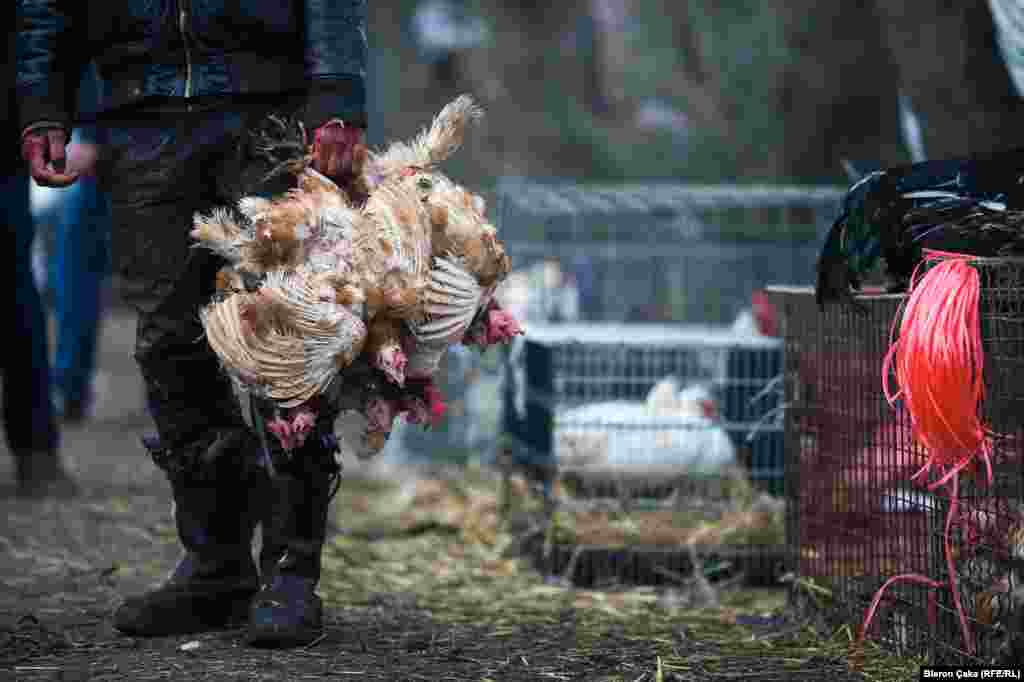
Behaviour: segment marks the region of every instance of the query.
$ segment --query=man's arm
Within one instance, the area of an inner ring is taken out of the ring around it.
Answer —
[[[304,7],[305,31],[305,69],[310,88],[307,103],[305,121],[308,130],[315,130],[331,119],[342,119],[347,125],[363,128],[367,125],[365,80],[367,56],[367,0],[305,0]]]
[[[73,123],[80,75],[84,64],[89,60],[88,43],[72,33],[75,15],[86,4],[67,0],[20,0],[16,10],[16,88],[19,101],[19,121],[22,134],[22,157],[29,162],[32,175],[41,185],[61,187],[73,183],[78,173],[64,173],[65,149]]]
[[[88,43],[72,33],[78,8],[85,3],[56,0],[21,0],[17,5],[17,90],[19,101],[21,131],[33,124],[46,121],[70,129],[73,124],[78,88],[83,67],[89,60]]]

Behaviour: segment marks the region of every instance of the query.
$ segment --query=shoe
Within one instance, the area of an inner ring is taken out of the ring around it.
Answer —
[[[126,598],[113,615],[114,627],[123,634],[139,637],[182,635],[221,629],[244,624],[251,599],[258,588],[258,577],[250,556],[248,566],[244,559],[228,560],[223,558],[203,560],[195,553],[187,552],[180,562],[169,580],[159,587],[144,594]]]
[[[16,469],[17,483],[16,494],[20,497],[28,499],[42,499],[47,498],[68,499],[81,494],[77,484],[66,472],[60,462],[59,457],[55,451],[45,450],[16,454]]]
[[[251,603],[246,636],[246,641],[252,646],[270,648],[288,648],[305,645],[314,641],[323,634],[323,608],[321,598],[315,593],[316,580],[286,572],[275,576],[270,583],[262,587]]]
[[[252,554],[252,542],[256,520],[255,514],[249,511],[247,481],[236,476],[229,478],[230,467],[219,467],[225,470],[212,479],[184,475],[179,472],[169,474],[175,506],[174,516],[178,537],[186,552],[170,577],[163,585],[144,594],[127,598],[114,614],[114,627],[122,633],[134,636],[162,636],[188,634],[244,624],[252,596],[259,588],[258,572]],[[156,461],[166,463],[182,459],[160,449],[158,440],[146,440]],[[222,437],[207,452],[218,446],[223,447]],[[240,448],[245,441],[241,437],[235,445]]]
[[[313,438],[291,456],[293,471],[279,471],[270,481],[272,503],[264,506],[268,513],[263,520],[264,547],[261,552],[262,586],[251,604],[246,640],[252,647],[287,648],[311,643],[323,634],[323,607],[321,598],[315,592],[321,573],[321,553],[326,538],[328,510],[340,477],[340,469],[334,457],[338,444],[331,434]]]

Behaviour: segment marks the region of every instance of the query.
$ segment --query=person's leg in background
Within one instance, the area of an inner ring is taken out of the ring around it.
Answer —
[[[53,309],[57,333],[57,345],[53,370],[54,397],[57,411],[66,423],[77,423],[86,418],[93,402],[93,382],[95,374],[97,346],[103,312],[102,303],[108,270],[109,210],[107,198],[100,188],[94,173],[86,172],[76,184],[65,190],[66,195],[57,210],[54,226],[55,232],[48,270],[49,288],[53,296]],[[95,144],[95,136],[86,134],[80,129],[75,132],[74,143]]]
[[[31,263],[32,245],[35,231],[29,204],[29,179],[25,174],[5,177],[2,182],[7,233],[15,235],[13,309],[14,326],[5,360],[3,388],[3,414],[8,445],[16,461],[17,487],[19,495],[35,497],[55,496],[64,497],[77,494],[77,486],[64,472],[59,459],[60,434],[54,417],[50,394],[50,371],[48,335],[41,297],[35,283]]]
[[[109,270],[109,233],[110,223],[108,198],[99,188],[96,164],[106,136],[104,127],[84,123],[75,128],[68,152],[68,163],[82,174],[77,183],[64,190],[65,197],[53,215],[54,235],[48,270],[57,335],[54,369],[54,398],[58,413],[66,423],[80,422],[88,416],[93,404],[97,346],[103,312],[102,303]],[[87,116],[97,111],[101,102],[99,80],[95,64],[90,63],[81,71],[77,107],[80,115]]]

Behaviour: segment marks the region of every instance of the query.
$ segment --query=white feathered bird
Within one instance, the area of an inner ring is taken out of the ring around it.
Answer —
[[[556,456],[562,468],[588,468],[611,469],[629,472],[668,468],[690,473],[720,473],[737,462],[735,445],[717,421],[717,404],[707,386],[696,384],[680,389],[677,381],[669,376],[654,386],[645,401],[614,401],[591,404],[565,410],[556,419]]]

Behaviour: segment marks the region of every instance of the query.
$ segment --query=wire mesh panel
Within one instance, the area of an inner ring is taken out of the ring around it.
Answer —
[[[590,321],[672,321],[693,324],[728,324],[749,304],[751,292],[774,282],[813,282],[816,251],[838,208],[843,190],[831,187],[748,187],[679,185],[660,183],[587,186],[565,182],[504,178],[493,198],[503,241],[517,271],[526,271],[540,262],[556,263],[579,298],[579,319]]]
[[[577,570],[579,580],[594,580],[596,568],[575,562],[569,567],[566,557],[583,545],[620,579],[649,581],[669,545],[678,556],[672,561],[693,565],[684,548],[689,541],[728,555],[728,565],[759,571],[768,563],[743,550],[758,544],[759,550],[781,552],[782,516],[769,506],[756,512],[744,507],[754,494],[749,484],[766,491],[782,490],[782,449],[753,458],[749,454],[751,436],[769,438],[782,430],[770,417],[779,408],[773,391],[783,364],[780,339],[741,335],[721,327],[646,324],[580,323],[529,326],[507,382],[505,424],[512,458],[526,469],[560,475],[564,490],[572,500],[616,500],[616,507],[568,505],[577,515],[573,518],[572,549],[556,550],[552,570]],[[636,514],[629,518],[630,532],[623,532],[621,513]]]
[[[950,539],[959,592],[978,647],[973,657],[965,653],[951,593],[940,594],[937,654],[938,661],[963,664],[986,662],[1020,662],[1024,653],[1024,645],[1015,634],[1020,628],[1021,605],[1011,593],[1020,586],[1020,566],[1013,562],[1024,558],[1024,519],[1021,515],[1024,492],[1021,428],[1024,413],[1024,309],[1024,261],[1005,259],[978,259],[971,262],[980,275],[980,323],[984,358],[985,398],[982,412],[985,422],[994,432],[992,458],[993,482],[990,487],[982,470],[961,477],[958,498],[959,515]],[[941,529],[931,538],[934,545],[932,575],[946,575],[944,556],[938,550],[942,543]],[[943,515],[948,511],[948,501],[941,495],[939,502]]]
[[[638,548],[655,536],[669,538],[678,554],[682,530],[703,527],[709,532],[689,539],[707,548],[735,544],[728,557],[706,558],[704,566],[774,566],[775,560],[747,560],[744,547],[761,545],[751,556],[765,556],[765,547],[782,544],[780,507],[750,508],[761,491],[781,495],[783,432],[780,421],[782,353],[778,341],[761,342],[765,330],[750,323],[751,294],[772,281],[811,282],[817,248],[843,197],[842,188],[697,186],[660,183],[602,186],[505,178],[491,200],[500,219],[500,233],[516,268],[498,296],[526,324],[528,338],[509,349],[504,392],[503,426],[511,444],[508,461],[540,477],[549,476],[558,460],[566,490],[597,505],[614,497],[620,511],[627,504],[645,513],[595,522],[592,515],[576,514],[571,544],[553,548],[550,560],[579,579],[584,573],[599,583],[597,567],[585,573],[578,553],[582,545],[614,551],[609,560],[593,558],[616,580],[652,581],[651,564],[670,571],[662,554],[642,554]],[[649,414],[645,407],[652,389],[672,375],[684,389],[695,383],[710,388],[718,417],[709,429],[706,415]],[[586,323],[583,339],[568,341],[538,324]],[[721,460],[737,458],[748,497],[741,502],[735,477],[722,476]],[[674,323],[670,342],[639,339],[653,323]],[[684,551],[672,561],[691,567],[696,559]],[[615,555],[614,543],[628,544],[632,551]]]
[[[865,315],[848,306],[833,305],[820,312],[810,288],[772,288],[768,292],[780,311],[785,344],[787,542],[790,561],[800,580],[824,589],[820,608],[826,609],[829,623],[859,623],[875,591],[890,577],[903,573],[928,573],[931,565],[929,534],[938,519],[932,500],[909,486],[908,480],[924,460],[911,438],[908,419],[887,407],[881,389],[881,369],[892,322],[902,296],[861,297]],[[933,634],[928,616],[928,593],[914,586],[894,586],[871,635],[906,653],[925,653]]]
[[[729,325],[751,306],[751,293],[771,282],[810,282],[813,277],[813,262],[819,242],[835,214],[844,189],[832,187],[758,187],[704,186],[652,183],[597,186],[567,182],[504,178],[489,199],[488,215],[493,216],[515,269],[499,291],[500,302],[529,327],[537,323],[572,322],[670,322],[711,325]],[[444,389],[453,404],[448,420],[429,433],[398,427],[389,442],[387,456],[402,459],[451,459],[454,452],[490,463],[496,458],[503,400],[502,349],[495,349],[482,359],[478,354],[462,355],[448,363]],[[756,423],[752,411],[769,412],[778,405],[779,395],[771,390],[752,403],[766,380],[780,373],[781,359],[763,361],[739,348],[727,357],[734,382],[722,388],[720,407],[730,422]],[[778,488],[782,480],[767,473],[780,466],[782,445],[782,428],[767,422],[753,429],[749,443],[731,432],[743,455]]]
[[[903,296],[859,297],[868,312],[862,315],[849,306],[833,305],[820,312],[809,289],[775,288],[769,292],[782,313],[786,363],[786,477],[788,561],[802,583],[826,598],[808,602],[832,624],[861,622],[873,594],[889,577],[914,572],[943,582],[949,579],[944,541],[949,503],[944,488],[933,493],[909,481],[926,460],[926,452],[913,440],[908,414],[885,404],[881,388],[883,359]],[[958,500],[959,512],[951,518],[950,549],[955,577],[977,649],[973,656],[967,655],[950,589],[931,591],[914,585],[896,584],[886,593],[869,636],[904,654],[923,655],[938,663],[988,662],[1016,655],[1007,633],[1015,628],[1021,615],[1009,594],[1018,582],[1010,558],[1020,524],[1021,474],[1020,427],[1024,395],[1019,379],[1024,359],[1024,271],[1019,263],[975,261],[981,276],[980,310],[986,393],[983,415],[996,434],[993,453],[994,486],[985,486],[980,469],[961,476]]]
[[[749,436],[769,435],[782,429],[768,418],[778,406],[772,383],[781,371],[781,342],[773,338],[738,335],[727,329],[676,325],[596,323],[530,326],[509,381],[505,425],[516,446],[528,449],[530,457],[558,462],[562,470],[644,475],[654,482],[683,475],[717,474],[736,457],[736,447],[748,447]],[[775,462],[768,454],[749,475],[765,487],[782,488],[781,450]]]

